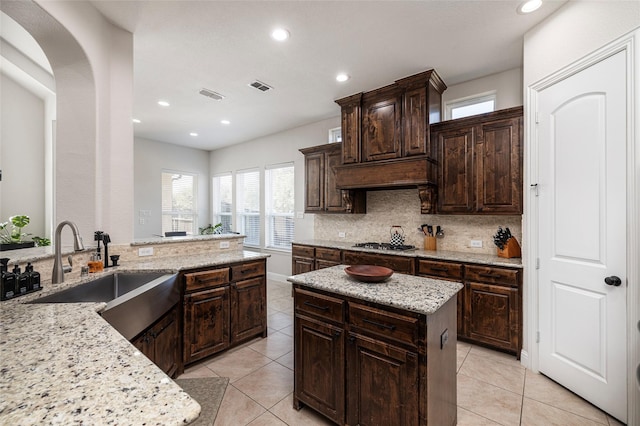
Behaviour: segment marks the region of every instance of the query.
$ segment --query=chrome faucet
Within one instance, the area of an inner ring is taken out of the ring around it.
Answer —
[[[62,256],[61,231],[65,225],[69,225],[73,233],[74,239],[74,251],[81,251],[85,249],[76,224],[70,221],[63,221],[58,224],[55,233],[55,238],[54,242],[55,246],[55,256],[52,277],[52,283],[60,283],[64,282],[64,272],[71,272],[71,266],[62,266]]]

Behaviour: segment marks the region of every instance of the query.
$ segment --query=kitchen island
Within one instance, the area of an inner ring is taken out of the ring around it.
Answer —
[[[459,283],[396,273],[382,283],[365,283],[357,281],[344,272],[345,264],[288,277],[294,288],[295,321],[294,350],[294,408],[308,406],[338,424],[456,425],[456,295],[463,285]]]
[[[99,315],[105,303],[28,304],[35,299],[83,284],[89,280],[114,273],[141,272],[177,273],[182,271],[267,258],[269,256],[251,252],[234,250],[222,253],[196,253],[161,258],[147,257],[137,261],[127,261],[122,265],[88,277],[71,278],[60,284],[51,284],[45,280],[44,290],[0,303],[0,310],[0,424],[117,424],[178,425],[187,424],[196,419],[200,412],[200,405],[193,399]]]

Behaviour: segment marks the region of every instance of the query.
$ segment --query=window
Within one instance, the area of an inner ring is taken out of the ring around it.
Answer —
[[[290,250],[294,232],[294,165],[290,163],[285,165],[269,166],[265,172],[265,209],[266,231],[266,247]]]
[[[188,235],[198,234],[193,230],[197,230],[196,189],[197,178],[195,175],[181,172],[162,172],[162,232],[186,231]]]
[[[228,233],[232,231],[232,177],[231,173],[215,176],[214,175],[212,183],[213,192],[212,197],[212,207],[213,225],[220,223],[222,224],[222,233]]]
[[[258,170],[237,171],[236,178],[236,185],[237,189],[236,202],[236,230],[245,235],[244,245],[258,247],[260,246],[260,174]]]
[[[456,119],[495,111],[495,106],[496,96],[494,91],[490,93],[482,94],[447,102],[445,104],[445,119]]]
[[[337,128],[330,129],[329,132],[328,141],[329,143],[333,143],[342,142],[342,138],[341,127],[335,127]]]

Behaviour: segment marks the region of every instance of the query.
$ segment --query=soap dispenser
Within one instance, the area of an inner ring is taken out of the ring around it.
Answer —
[[[28,275],[21,273],[21,270],[18,264],[15,264],[13,271],[14,276],[15,274],[16,286],[16,296],[22,295],[27,293],[28,284],[29,280]]]
[[[26,269],[26,273],[28,273],[30,285],[29,283],[29,291],[36,291],[41,289],[41,280],[40,273],[34,270],[32,263],[28,263],[25,269]]]
[[[8,266],[9,258],[2,258],[0,261],[0,300],[5,300],[10,299],[16,296],[15,290],[16,288],[16,281],[15,276],[12,272],[8,271]]]

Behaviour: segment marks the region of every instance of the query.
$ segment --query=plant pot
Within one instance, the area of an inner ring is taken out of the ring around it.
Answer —
[[[31,248],[35,246],[35,242],[31,241],[27,242],[19,243],[6,243],[0,244],[0,251],[5,251],[19,249],[27,248]]]

